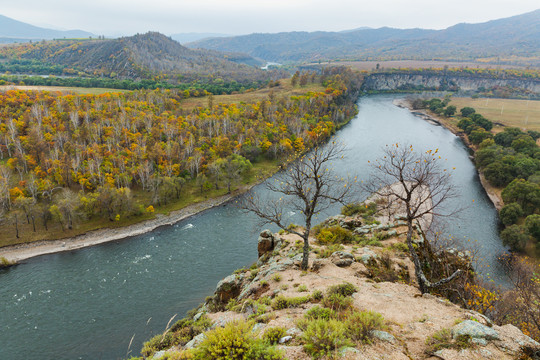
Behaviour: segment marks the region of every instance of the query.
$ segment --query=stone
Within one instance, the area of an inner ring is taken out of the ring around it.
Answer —
[[[302,331],[295,327],[287,330],[286,333],[288,335],[294,336],[298,336],[302,334]]]
[[[215,299],[216,299],[226,304],[231,298],[235,298],[239,295],[241,288],[239,279],[236,274],[232,274],[221,280],[217,285],[215,292]]]
[[[355,234],[360,235],[364,235],[369,233],[370,231],[370,229],[366,229],[362,227],[358,228],[357,227],[354,231]]]
[[[387,237],[396,237],[398,235],[396,230],[392,230],[388,231],[387,235],[389,236]]]
[[[197,322],[195,321],[197,321],[201,318],[204,313],[205,312],[200,311],[202,312],[199,312],[193,317],[193,321]]]
[[[342,251],[335,251],[330,257],[330,259],[336,266],[341,267],[347,267],[351,265],[355,260],[354,256],[352,254]]]
[[[157,352],[153,355],[152,359],[154,360],[157,360],[164,356],[166,351],[164,350],[162,350]]]
[[[356,355],[360,354],[360,351],[358,349],[351,347],[345,347],[340,351],[340,355],[344,357],[348,355],[349,354]]]
[[[267,253],[271,252],[274,250],[275,244],[275,240],[274,236],[270,230],[263,230],[260,234],[258,240],[258,256],[260,257]]]
[[[201,333],[193,338],[193,339],[186,344],[184,348],[187,349],[191,349],[196,347],[201,343],[203,342],[206,337],[207,336],[203,333]]]
[[[289,336],[285,336],[279,339],[279,344],[283,344],[289,342],[291,339],[292,341],[292,336],[288,335]]]
[[[311,269],[314,273],[315,272],[319,271],[324,265],[323,261],[319,259],[316,259],[312,261]]]
[[[390,343],[394,343],[396,342],[396,338],[394,336],[387,332],[378,330],[373,330],[370,332],[371,336],[372,336],[382,341],[388,342]]]
[[[257,323],[253,326],[252,331],[254,333],[258,333],[266,327],[266,324],[262,323]]]
[[[469,320],[465,320],[452,328],[452,335],[454,339],[460,336],[469,336],[473,339],[498,340],[499,338],[499,333],[495,330],[480,323],[476,321]]]
[[[377,254],[369,248],[367,247],[363,247],[365,248],[362,248],[363,253],[360,257],[360,259],[364,264],[368,264],[371,261],[376,259],[377,258]]]

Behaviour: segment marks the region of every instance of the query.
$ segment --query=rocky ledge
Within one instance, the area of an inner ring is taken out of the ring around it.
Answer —
[[[414,283],[414,269],[404,246],[406,225],[401,218],[388,219],[386,223],[377,224],[358,216],[348,217],[339,215],[328,219],[317,230],[337,226],[357,235],[353,242],[324,243],[312,238],[308,271],[300,269],[302,241],[298,236],[284,232],[273,234],[267,230],[261,233],[258,241],[259,261],[248,269],[241,269],[219,282],[214,294],[188,317],[147,343],[142,353],[145,358],[160,359],[221,358],[246,351],[238,359],[309,359],[317,357],[356,359],[513,359],[539,358],[540,344],[525,335],[513,325],[496,326],[486,317],[476,312],[464,309],[443,298],[420,293]],[[261,345],[264,339],[265,346],[272,346],[271,355],[251,356],[256,343]],[[238,330],[242,336],[228,345],[223,345],[225,338]],[[253,342],[245,349],[238,350],[247,339]],[[416,236],[418,242],[423,241],[419,227]]]

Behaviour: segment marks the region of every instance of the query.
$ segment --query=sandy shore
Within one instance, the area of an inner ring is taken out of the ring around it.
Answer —
[[[21,244],[0,248],[0,257],[4,257],[10,261],[19,262],[23,260],[42,255],[75,250],[104,243],[142,234],[147,233],[161,226],[170,225],[208,209],[224,204],[245,191],[245,189],[242,191],[218,197],[190,205],[182,209],[172,212],[167,216],[159,214],[153,219],[125,227],[112,229],[106,228],[90,232],[70,238],[47,241],[39,241],[31,243]]]
[[[393,104],[399,107],[407,109],[417,116],[433,124],[443,126],[462,139],[466,146],[474,152],[475,150],[472,145],[460,130],[447,125],[443,119],[429,113],[425,110],[414,110],[406,99],[394,99]],[[501,210],[504,205],[504,203],[498,192],[488,183],[483,174],[477,170],[480,180],[480,181],[487,195],[497,210]]]

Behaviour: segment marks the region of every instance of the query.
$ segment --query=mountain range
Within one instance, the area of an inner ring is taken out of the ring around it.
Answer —
[[[191,48],[202,48],[223,51],[243,52],[257,58],[280,63],[304,61],[335,60],[363,60],[442,59],[470,60],[493,57],[540,57],[540,9],[525,14],[476,24],[458,24],[442,30],[379,28],[380,29],[360,28],[355,30],[338,32],[285,32],[273,34],[253,34],[241,36],[204,39],[185,45]]]
[[[80,30],[70,30],[66,31],[49,29],[35,26],[0,15],[0,43],[25,42],[32,40],[52,39],[71,38],[88,38],[94,36],[92,33]]]

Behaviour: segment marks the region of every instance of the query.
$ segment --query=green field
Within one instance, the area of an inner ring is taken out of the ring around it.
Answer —
[[[518,127],[522,129],[540,131],[540,101],[530,100],[501,99],[485,98],[479,98],[477,99],[452,97],[450,104],[456,106],[458,110],[466,106],[474,108],[476,112],[481,114],[492,122],[505,125],[505,126]],[[494,127],[494,131],[500,130],[500,127]]]

